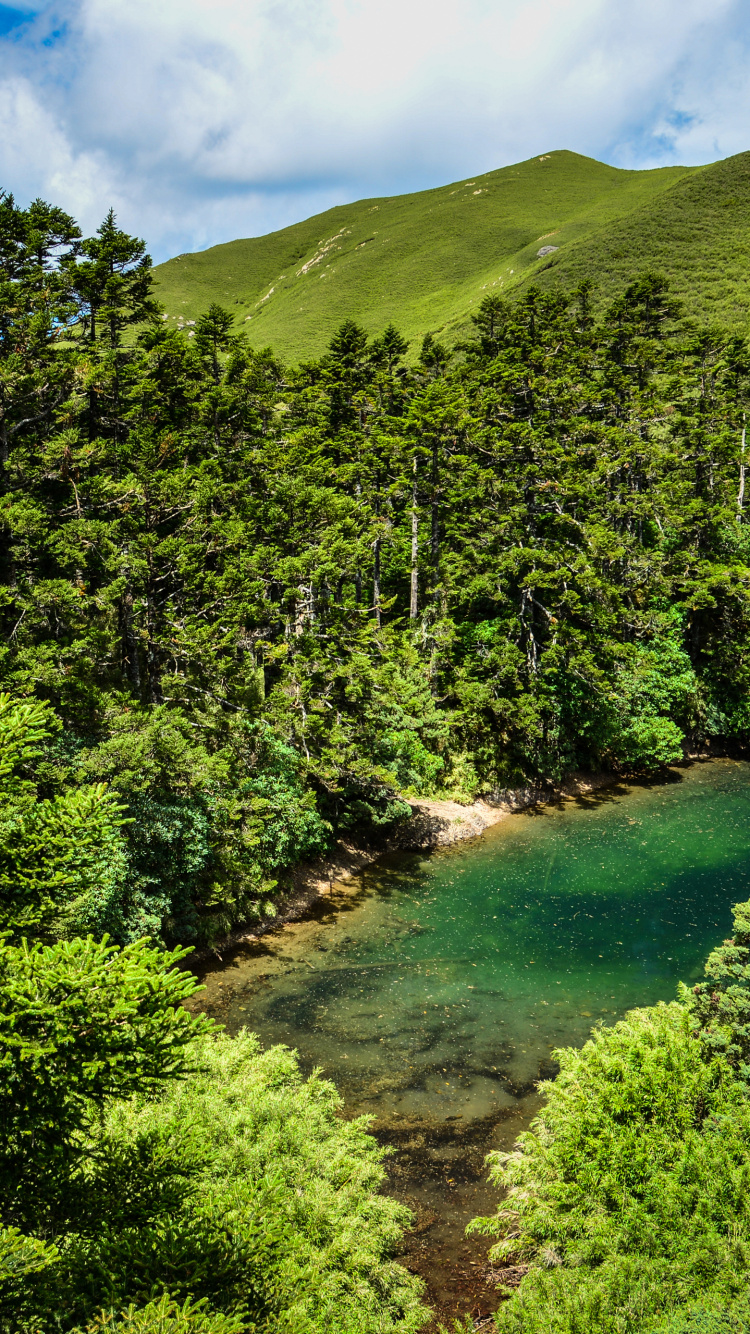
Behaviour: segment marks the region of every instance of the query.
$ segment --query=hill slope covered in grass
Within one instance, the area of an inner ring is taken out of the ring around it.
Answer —
[[[637,219],[667,205],[675,190],[712,169],[676,167],[647,171],[623,171],[571,152],[558,151],[438,189],[344,205],[264,237],[236,241],[173,259],[155,269],[157,295],[167,310],[170,324],[179,325],[197,319],[213,301],[232,309],[255,347],[271,345],[281,354],[295,359],[321,354],[333,332],[345,318],[354,318],[375,334],[392,319],[410,340],[440,329],[450,342],[489,289],[511,292],[540,274],[546,278],[549,256],[537,258],[539,248],[557,246],[553,259],[581,253],[584,265],[606,250],[607,237],[631,224],[637,236]],[[558,264],[546,280],[555,281],[567,271]],[[726,211],[727,219],[739,217],[740,208]]]
[[[599,307],[612,300],[634,276],[650,269],[668,275],[673,293],[683,302],[685,314],[704,324],[716,323],[745,329],[750,311],[750,153],[743,153],[672,180],[668,189],[643,199],[637,209],[583,233],[549,257],[540,273],[526,272],[522,285],[535,281],[542,287],[560,287],[571,291],[588,276],[597,284],[596,300]]]

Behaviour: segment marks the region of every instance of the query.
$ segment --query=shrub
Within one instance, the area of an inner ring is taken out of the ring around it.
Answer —
[[[494,1259],[529,1261],[532,1269],[498,1317],[499,1329],[527,1334],[587,1334],[636,1331],[648,1320],[709,1293],[720,1304],[742,1289],[750,1262],[750,1110],[744,1089],[723,1057],[710,1054],[695,1036],[688,1008],[675,1003],[633,1012],[611,1029],[597,1031],[583,1049],[557,1052],[561,1067],[557,1081],[544,1085],[547,1105],[511,1155],[493,1155],[492,1178],[509,1191],[495,1219],[475,1220],[476,1229],[502,1235],[491,1254]]]

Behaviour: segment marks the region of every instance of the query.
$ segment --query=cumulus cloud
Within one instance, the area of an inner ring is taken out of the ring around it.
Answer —
[[[350,198],[426,187],[492,168],[552,148],[567,147],[627,166],[709,161],[746,147],[750,96],[745,75],[750,31],[741,0],[610,0],[461,0],[308,0],[52,0],[33,10],[0,6],[0,180],[22,199],[41,193],[74,211],[90,230],[112,202],[125,226],[147,237],[157,257],[271,229]]]

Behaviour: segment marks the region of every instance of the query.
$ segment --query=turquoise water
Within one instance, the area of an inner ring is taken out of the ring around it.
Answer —
[[[351,1106],[387,1117],[478,1118],[519,1107],[531,1094],[537,1079],[554,1072],[553,1048],[583,1042],[596,1022],[610,1024],[631,1007],[673,998],[679,978],[689,983],[701,975],[706,954],[730,929],[732,903],[750,897],[750,764],[721,760],[673,772],[665,782],[619,788],[509,817],[480,838],[427,855],[401,856],[368,869],[351,888],[324,904],[316,920],[272,933],[210,980],[214,995],[224,995],[223,1016],[231,1032],[246,1023],[266,1040],[296,1046],[307,1069],[317,1064],[338,1082]]]

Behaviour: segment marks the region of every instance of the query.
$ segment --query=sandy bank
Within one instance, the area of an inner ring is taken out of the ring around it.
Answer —
[[[424,799],[409,801],[413,816],[389,837],[365,843],[340,840],[327,858],[297,865],[291,872],[291,891],[281,900],[275,917],[238,927],[210,949],[199,950],[191,957],[196,962],[256,940],[271,928],[298,920],[318,898],[331,893],[333,886],[344,884],[365,867],[387,853],[402,850],[427,850],[477,836],[509,815],[532,806],[583,796],[598,789],[614,785],[622,779],[611,773],[589,774],[572,774],[560,787],[542,785],[503,791],[492,798],[465,805],[453,801]]]

